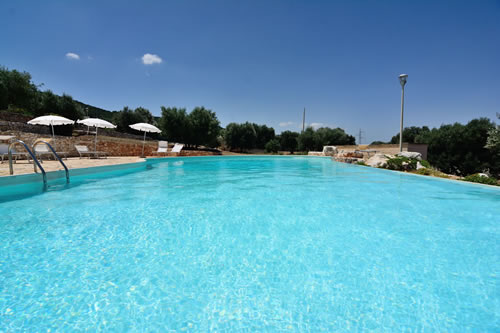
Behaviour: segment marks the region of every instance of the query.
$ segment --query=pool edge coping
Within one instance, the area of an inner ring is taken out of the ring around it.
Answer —
[[[382,171],[386,171],[402,175],[415,176],[430,180],[443,181],[449,181],[454,182],[457,184],[484,187],[491,189],[500,190],[500,186],[485,184],[466,181],[458,179],[454,179],[448,178],[438,177],[430,175],[422,175],[414,173],[396,170],[392,170],[384,168],[373,167],[366,165],[360,165],[354,164],[335,161],[331,162],[341,163],[347,165],[363,168],[367,168],[374,169]]]
[[[91,174],[136,168],[145,167],[153,162],[158,163],[165,162],[172,159],[199,158],[204,157],[240,157],[244,156],[253,157],[275,157],[279,156],[284,157],[317,157],[324,158],[324,156],[292,155],[265,155],[250,154],[246,155],[212,155],[190,156],[176,156],[154,157],[145,157],[135,162],[106,165],[75,168],[68,169],[70,177]],[[37,183],[42,181],[42,173],[29,173],[25,174],[0,176],[0,186],[11,186],[28,184],[33,183]],[[52,180],[65,177],[65,170],[47,171],[46,174],[48,180]]]
[[[367,168],[383,171],[388,171],[396,174],[423,177],[424,179],[440,181],[451,181],[459,184],[473,186],[490,189],[500,190],[500,186],[477,183],[454,179],[423,175],[395,170],[386,169],[340,162],[332,160],[330,156],[298,155],[283,155],[249,154],[243,155],[212,155],[190,156],[176,156],[154,157],[146,157],[131,163],[124,163],[100,166],[96,166],[70,169],[70,177],[119,170],[147,167],[151,162],[160,163],[173,159],[209,158],[254,157],[269,157],[292,158],[292,157],[330,159],[332,163],[338,163],[342,165],[354,167]],[[32,183],[41,182],[41,173],[29,173],[31,174],[10,175],[0,177],[0,186],[12,186]],[[47,171],[47,179],[51,180],[64,177],[64,170]]]
[[[123,163],[107,165],[95,166],[69,169],[70,180],[74,176],[81,176],[91,174],[136,168],[145,167],[147,166],[147,159],[143,159],[135,162]],[[30,174],[9,175],[0,177],[0,186],[11,186],[42,182],[42,173],[28,173]],[[65,177],[65,170],[58,170],[46,172],[47,179],[52,180]]]

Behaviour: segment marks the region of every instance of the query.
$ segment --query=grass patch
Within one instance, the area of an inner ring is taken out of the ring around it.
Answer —
[[[492,177],[488,177],[482,176],[478,174],[473,174],[465,177],[462,180],[470,182],[479,183],[483,184],[499,186],[498,180]]]
[[[417,169],[415,173],[421,175],[425,175],[443,178],[449,178],[449,176],[448,175],[437,170],[436,170],[429,168],[422,168],[418,170]]]

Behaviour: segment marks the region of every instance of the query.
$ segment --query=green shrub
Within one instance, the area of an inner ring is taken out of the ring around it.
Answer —
[[[495,178],[491,177],[482,176],[478,174],[473,174],[465,177],[461,180],[472,182],[499,186],[498,182]]]
[[[495,128],[495,123],[486,118],[472,119],[468,124],[454,124],[442,125],[438,128],[430,129],[427,127],[418,128],[414,127],[404,129],[403,134],[403,138],[405,142],[414,143],[423,143],[428,145],[427,158],[431,165],[449,174],[454,174],[463,176],[473,174],[488,169],[494,177],[500,178],[500,155],[489,148],[487,148],[487,144],[489,136]],[[399,137],[397,134],[391,141],[398,143]]]
[[[368,166],[367,165],[364,161],[359,161],[355,163],[358,165],[364,166]]]
[[[33,116],[32,112],[30,112],[22,108],[17,107],[15,106],[9,105],[7,111],[10,112],[16,113],[28,116]]]
[[[431,168],[430,163],[426,160],[421,160],[420,163],[423,167],[427,168]]]
[[[392,158],[388,159],[386,168],[390,169],[391,170],[406,171],[415,170],[417,165],[418,160],[416,159],[411,159],[403,156],[400,156]]]
[[[275,139],[271,139],[265,144],[265,148],[266,152],[271,153],[278,153],[278,152],[280,149],[281,148],[279,140]]]

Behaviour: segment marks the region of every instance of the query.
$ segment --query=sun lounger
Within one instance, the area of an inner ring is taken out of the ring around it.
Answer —
[[[8,148],[12,141],[12,139],[15,139],[15,136],[9,135],[0,135],[0,157],[1,163],[5,162],[4,161],[4,160],[8,160]],[[26,151],[17,151],[14,145],[11,150],[12,157],[15,163],[17,162],[18,158],[25,159],[30,163],[31,157]]]
[[[16,152],[18,151],[14,148],[12,148],[11,152],[14,163],[16,163],[19,157],[20,158],[28,160],[29,163],[31,159],[31,158],[29,154],[26,152]],[[2,152],[4,151],[0,152],[0,163],[2,163],[5,161],[3,160],[8,160],[8,152]]]
[[[154,153],[158,154],[162,154],[160,153],[167,154],[168,150],[168,142],[166,141],[159,141],[158,144],[158,150]]]
[[[107,157],[107,153],[106,152],[98,151],[89,151],[88,147],[83,145],[75,145],[75,147],[80,156],[80,158],[84,157],[86,154],[89,158],[93,156],[99,158],[100,156]]]
[[[170,152],[179,154],[182,149],[184,145],[185,144],[182,144],[176,143]]]
[[[47,156],[51,157],[51,156],[55,158],[53,154],[51,150],[50,151],[47,145],[42,143],[39,143],[34,146],[34,150],[33,152],[37,158],[41,161],[43,160],[43,156]],[[61,157],[67,158],[67,154],[66,152],[62,152],[56,151],[60,158]]]

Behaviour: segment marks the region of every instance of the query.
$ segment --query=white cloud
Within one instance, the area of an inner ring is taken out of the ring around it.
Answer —
[[[142,60],[143,64],[146,65],[150,65],[162,63],[162,59],[157,55],[147,53],[143,55]]]
[[[280,122],[279,125],[281,127],[285,127],[290,126],[294,124],[294,122],[289,121],[287,122]]]
[[[311,123],[309,126],[314,128],[315,129],[325,126],[325,124],[324,123],[314,122],[316,123]]]
[[[69,52],[65,54],[66,58],[73,60],[80,60],[80,56],[78,54],[70,52]]]

